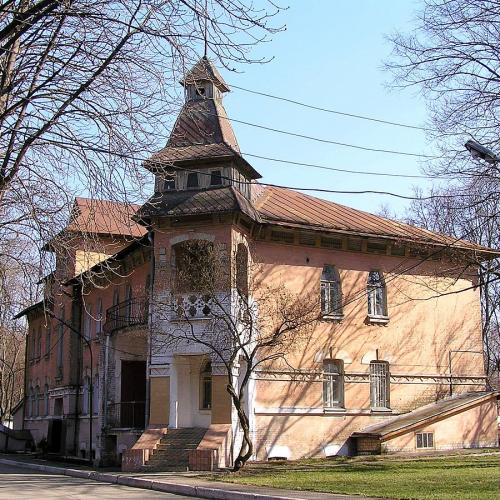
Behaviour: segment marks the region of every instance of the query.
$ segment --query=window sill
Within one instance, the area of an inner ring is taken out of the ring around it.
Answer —
[[[380,407],[382,408],[371,408],[370,411],[373,414],[388,414],[392,413],[392,409],[390,408],[384,408]]]
[[[344,315],[343,314],[339,315],[331,314],[322,314],[322,315],[321,319],[325,321],[340,322],[344,319]]]
[[[380,316],[368,315],[367,318],[367,322],[373,324],[385,324],[389,323],[389,317],[387,316]]]
[[[346,409],[343,407],[324,407],[323,410],[325,414],[344,414],[346,413]]]
[[[211,409],[209,408],[199,408],[199,412],[203,414],[211,414]]]

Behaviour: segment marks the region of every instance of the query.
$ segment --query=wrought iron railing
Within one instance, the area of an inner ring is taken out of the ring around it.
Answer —
[[[213,305],[210,297],[211,296],[193,293],[186,294],[182,294],[174,296],[174,316],[178,319],[192,319],[209,318]]]
[[[109,413],[108,420],[111,427],[118,428],[124,428],[145,429],[145,401],[126,401],[124,402],[113,403],[109,405]]]
[[[104,332],[109,333],[122,328],[147,324],[148,314],[148,306],[146,298],[134,298],[122,302],[107,309],[106,314],[106,319],[104,325]]]

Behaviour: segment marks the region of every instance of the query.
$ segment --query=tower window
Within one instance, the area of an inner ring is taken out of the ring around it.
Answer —
[[[187,179],[187,187],[188,189],[193,188],[198,188],[199,186],[198,175],[196,172],[192,172],[188,174]]]
[[[175,176],[174,175],[167,177],[164,181],[164,186],[163,186],[165,191],[174,190],[175,190]]]
[[[210,181],[210,185],[213,186],[217,186],[222,185],[222,175],[220,170],[214,170],[212,171],[211,172]]]
[[[206,92],[205,88],[203,87],[197,87],[196,90],[196,94],[200,96],[204,96]]]

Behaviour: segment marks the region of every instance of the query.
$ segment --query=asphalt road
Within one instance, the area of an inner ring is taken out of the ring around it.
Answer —
[[[169,499],[176,500],[191,499],[194,497],[187,497],[119,485],[110,484],[89,480],[60,475],[43,473],[20,467],[16,467],[0,464],[0,499],[4,500],[29,499],[86,499],[113,500],[118,499]]]

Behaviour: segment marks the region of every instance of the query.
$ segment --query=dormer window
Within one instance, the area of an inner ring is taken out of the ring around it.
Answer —
[[[198,173],[194,172],[189,172],[187,178],[187,183],[186,185],[187,189],[195,189],[199,187]]]
[[[210,186],[218,186],[222,185],[222,175],[221,170],[212,170],[210,176]]]

